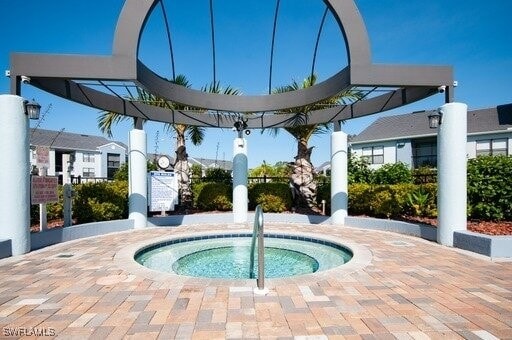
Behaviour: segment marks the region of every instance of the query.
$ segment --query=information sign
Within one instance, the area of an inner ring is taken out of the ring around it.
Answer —
[[[57,191],[58,183],[58,178],[54,176],[32,176],[31,183],[31,204],[41,204],[55,202],[59,202],[58,189]]]
[[[174,172],[152,171],[148,174],[148,204],[150,212],[173,211],[176,204],[178,204],[178,186],[177,177]]]

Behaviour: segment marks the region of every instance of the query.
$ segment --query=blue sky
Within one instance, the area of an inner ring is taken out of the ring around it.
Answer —
[[[368,30],[373,63],[444,65],[452,65],[459,84],[455,94],[456,100],[467,103],[470,109],[489,107],[512,102],[512,28],[510,24],[511,0],[495,0],[484,2],[473,0],[432,0],[427,2],[418,0],[355,0]],[[63,1],[59,0],[5,0],[0,4],[4,16],[1,21],[0,63],[4,70],[9,69],[9,52],[90,54],[110,55],[115,22],[124,1],[120,0]],[[270,43],[275,0],[214,0],[215,10],[217,54],[217,78],[224,85],[232,85],[246,94],[265,94],[268,90]],[[282,0],[274,59],[273,87],[287,84],[294,80],[300,81],[309,73],[316,35],[324,7],[320,0]],[[213,80],[210,43],[208,0],[165,0],[172,31],[176,71],[186,75],[196,89]],[[46,109],[52,105],[41,124],[40,128],[99,135],[96,120],[99,114],[98,110],[67,101],[25,85],[22,90],[24,97],[36,99]],[[292,161],[296,151],[295,141],[283,131],[276,137],[254,131],[249,137],[249,166],[254,167],[263,162]],[[140,59],[164,77],[170,77],[171,72],[161,12],[157,10],[153,15],[142,38]],[[321,81],[346,66],[346,54],[339,30],[332,18],[328,17],[320,41],[316,70]],[[208,129],[203,145],[196,147],[188,145],[190,157],[231,160],[234,134],[231,130]],[[379,116],[436,108],[443,104],[443,96],[439,95],[389,112],[347,121],[343,129],[350,134],[357,134]],[[158,151],[173,154],[174,140],[164,129],[162,123],[149,123],[145,126],[148,136],[148,152],[154,152],[158,143]],[[316,166],[329,159],[329,134],[312,137],[310,145],[315,147],[311,158]],[[114,128],[114,139],[126,142],[131,123],[125,122]],[[2,76],[0,80],[0,93],[9,93],[9,80]],[[159,142],[154,142],[158,131]]]

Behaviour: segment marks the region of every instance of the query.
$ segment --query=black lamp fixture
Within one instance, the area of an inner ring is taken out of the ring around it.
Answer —
[[[26,113],[30,120],[31,119],[35,120],[39,119],[40,115],[40,113],[41,105],[37,103],[33,98],[32,101],[25,100],[24,102],[25,110],[25,115]]]
[[[442,115],[440,111],[434,111],[429,115],[428,116],[429,122],[429,126],[431,129],[435,129],[439,127],[442,123]]]

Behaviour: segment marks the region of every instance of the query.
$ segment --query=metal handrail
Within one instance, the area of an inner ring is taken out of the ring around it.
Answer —
[[[255,215],[253,231],[250,254],[250,266],[249,270],[250,278],[254,278],[254,264],[256,236],[258,239],[258,269],[257,286],[259,290],[264,290],[264,230],[263,213],[262,209],[260,205],[257,205],[255,211]]]

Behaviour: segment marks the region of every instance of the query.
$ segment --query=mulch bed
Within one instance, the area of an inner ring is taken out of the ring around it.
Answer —
[[[469,220],[467,223],[467,229],[473,232],[496,236],[499,235],[512,235],[512,221],[485,221]],[[437,227],[437,218],[428,218],[416,217],[404,216],[403,219],[405,221],[412,222],[421,223]]]

